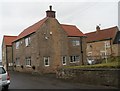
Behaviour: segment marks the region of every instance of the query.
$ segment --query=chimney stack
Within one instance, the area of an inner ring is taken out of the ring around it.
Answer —
[[[46,17],[56,18],[55,17],[55,11],[52,11],[52,6],[49,6],[50,10],[47,10],[46,13]]]
[[[97,25],[96,27],[96,31],[100,31],[100,26]]]

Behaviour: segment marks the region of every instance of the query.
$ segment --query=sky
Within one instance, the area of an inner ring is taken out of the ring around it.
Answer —
[[[45,17],[46,17],[46,10],[49,10],[49,6],[52,5],[53,10],[56,11],[56,19],[62,24],[66,24],[75,25],[84,33],[95,31],[96,25],[100,25],[101,29],[109,28],[110,27],[117,26],[118,24],[118,1],[120,1],[120,0],[67,0],[43,0],[45,1],[39,0],[1,0],[0,3],[0,47],[2,47],[1,44],[2,46],[3,35],[11,35],[16,36],[20,34],[23,30],[37,22]],[[1,50],[0,48],[0,59],[2,59],[2,55]]]

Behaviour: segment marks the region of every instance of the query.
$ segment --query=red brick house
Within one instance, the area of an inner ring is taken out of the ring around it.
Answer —
[[[96,31],[88,33],[86,33],[87,39],[86,38],[87,43],[87,47],[86,51],[88,58],[97,59],[103,58],[107,58],[111,56],[120,56],[120,32],[117,26],[105,29],[102,29],[102,31],[98,25],[96,28]]]
[[[2,64],[5,68],[7,70],[11,70],[13,65],[13,61],[12,58],[13,60],[12,56],[13,58],[12,53],[12,41],[16,39],[18,37],[16,36],[10,36],[4,35],[2,45]]]
[[[82,65],[86,64],[86,36],[74,25],[72,25],[60,24],[56,18],[55,17],[55,11],[52,11],[52,7],[50,5],[50,10],[46,11],[46,17],[29,27],[22,31],[12,43],[13,49],[13,56],[14,66],[15,64],[14,70],[28,72],[32,72],[33,70],[40,73],[48,73],[55,72],[58,67],[78,65]]]

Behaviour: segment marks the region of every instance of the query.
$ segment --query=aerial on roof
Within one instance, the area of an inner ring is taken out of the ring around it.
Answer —
[[[118,31],[119,31],[118,27],[116,26],[114,27],[109,28],[105,29],[99,30],[92,32],[84,34],[87,36],[87,42],[92,42],[102,40],[114,38],[117,32]]]
[[[4,45],[11,46],[13,41],[18,37],[16,36],[12,36],[4,35],[3,40],[3,42],[6,44]]]

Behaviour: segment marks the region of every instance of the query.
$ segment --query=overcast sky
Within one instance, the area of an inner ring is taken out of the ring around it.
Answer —
[[[118,25],[118,1],[120,0],[71,0],[67,1],[63,0],[44,0],[44,2],[41,0],[1,0],[0,3],[0,47],[2,44],[3,35],[17,35],[21,32],[26,28],[37,22],[42,19],[46,16],[46,12],[45,11],[49,9],[49,5],[52,5],[54,10],[56,11],[56,17],[60,23],[64,24],[68,24],[75,25],[84,33],[90,32],[95,30],[96,25],[101,25],[101,29],[112,27]],[[2,54],[0,49],[0,60],[1,58],[1,54]]]

